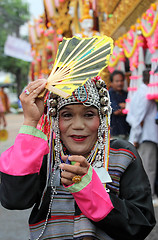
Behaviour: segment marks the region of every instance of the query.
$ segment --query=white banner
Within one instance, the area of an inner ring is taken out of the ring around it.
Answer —
[[[31,44],[26,41],[12,36],[8,36],[8,37],[5,43],[4,50],[4,54],[9,56],[23,60],[28,62],[32,62],[31,49]]]

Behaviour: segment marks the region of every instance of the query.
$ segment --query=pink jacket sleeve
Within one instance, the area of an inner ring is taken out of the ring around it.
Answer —
[[[94,169],[90,166],[88,171],[86,175],[83,176],[81,181],[82,182],[73,184],[67,187],[66,188],[71,192],[74,197],[77,204],[84,215],[90,219],[97,222],[105,218],[113,208],[113,206],[109,196]]]
[[[20,130],[19,133],[16,138],[15,141],[14,145],[1,154],[0,161],[0,171],[7,174],[17,176],[21,176],[30,174],[39,173],[42,164],[43,158],[43,156],[49,152],[49,146],[48,148],[47,138],[45,134],[39,130],[33,127],[29,126],[23,125]]]

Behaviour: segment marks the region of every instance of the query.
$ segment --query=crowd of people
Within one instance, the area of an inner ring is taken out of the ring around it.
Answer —
[[[110,77],[111,83],[111,87],[109,91],[112,109],[111,122],[111,138],[125,139],[132,143],[136,148],[142,160],[144,168],[148,176],[151,185],[152,197],[154,206],[158,206],[157,188],[156,186],[158,179],[157,180],[158,150],[158,125],[155,120],[157,112],[157,108],[155,100],[149,100],[147,99],[149,79],[150,79],[150,69],[145,69],[143,73],[142,83],[139,88],[134,94],[130,103],[130,107],[129,111],[127,115],[122,112],[123,109],[125,109],[125,101],[127,97],[127,91],[124,90],[124,84],[125,76],[122,71],[116,70],[112,73]]]

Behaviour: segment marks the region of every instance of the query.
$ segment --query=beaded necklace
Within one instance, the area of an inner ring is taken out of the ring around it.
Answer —
[[[56,161],[55,162],[53,168],[50,184],[51,188],[51,199],[49,205],[49,207],[46,219],[42,230],[39,236],[36,240],[40,240],[40,239],[44,232],[46,228],[48,222],[48,218],[51,211],[51,208],[53,203],[54,195],[57,194],[55,183],[55,178],[57,171],[59,167],[60,162]],[[89,155],[87,158],[87,160],[90,164],[91,166],[94,163],[98,152],[98,141],[97,141],[94,146]],[[61,143],[59,144],[62,146],[61,155],[62,157],[64,154],[63,147]],[[40,209],[41,203],[42,203],[45,191],[43,193],[39,207]],[[53,138],[49,146],[54,146],[54,142]],[[55,155],[54,157],[55,151],[53,151],[53,157],[55,160]],[[53,132],[52,131],[51,136],[53,136]],[[50,154],[49,153],[48,158],[50,158]],[[50,148],[50,152],[51,154],[51,150]]]

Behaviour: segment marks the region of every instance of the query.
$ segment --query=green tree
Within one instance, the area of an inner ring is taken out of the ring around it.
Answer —
[[[1,70],[15,74],[16,78],[17,86],[17,91],[18,97],[23,87],[27,82],[28,75],[29,69],[29,63],[15,58],[4,55],[4,45],[8,35],[12,35],[18,37],[20,37],[20,27],[29,20],[30,15],[29,11],[29,7],[27,3],[22,0],[0,0],[0,53],[0,70]]]

